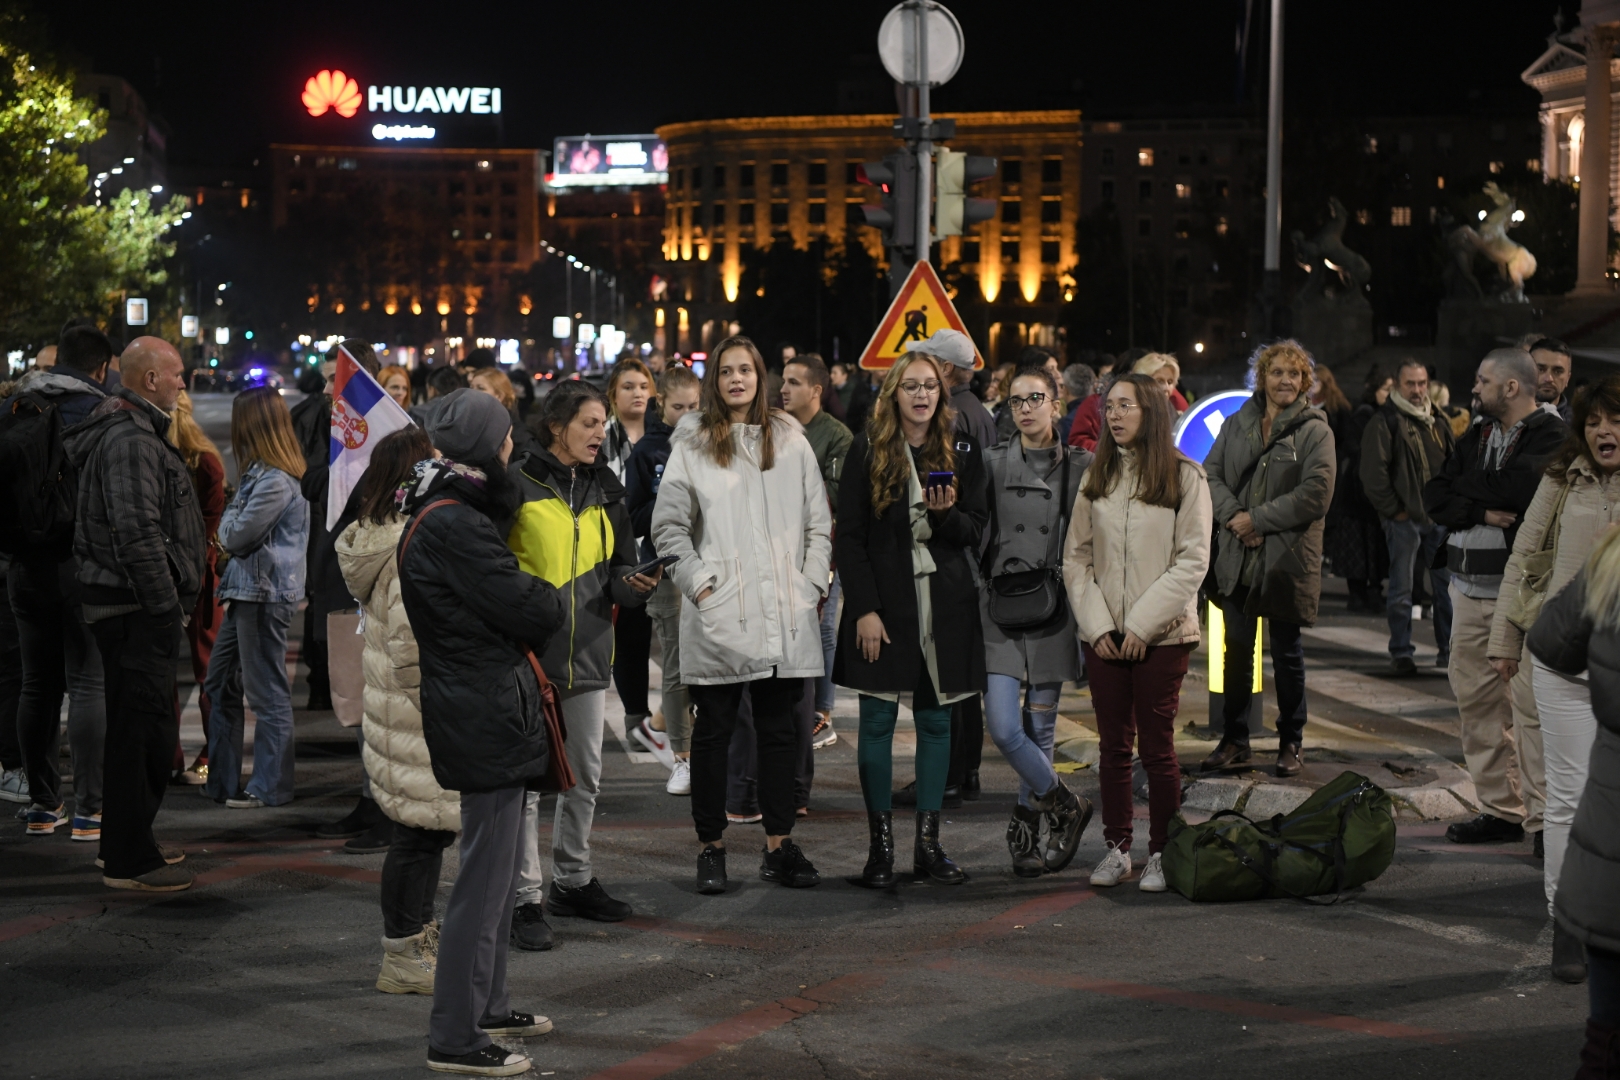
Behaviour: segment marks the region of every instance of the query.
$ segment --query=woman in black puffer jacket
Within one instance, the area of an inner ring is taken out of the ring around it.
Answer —
[[[1590,1012],[1578,1079],[1620,1076],[1620,904],[1615,899],[1620,896],[1620,530],[1611,530],[1598,542],[1581,573],[1558,595],[1547,600],[1527,639],[1536,660],[1567,676],[1587,675],[1597,724],[1587,778],[1571,831],[1554,904],[1560,932],[1554,939],[1553,974],[1566,982],[1577,982],[1583,973],[1589,976]],[[1585,949],[1585,973],[1581,966],[1580,945]],[[1574,949],[1561,948],[1561,940],[1574,942]]]
[[[461,792],[460,868],[441,931],[429,1039],[429,1068],[502,1075],[528,1068],[528,1059],[493,1044],[490,1035],[541,1035],[552,1028],[549,1019],[511,1010],[505,983],[505,959],[517,879],[525,789],[546,773],[553,748],[547,740],[538,681],[525,653],[542,650],[567,617],[561,596],[549,582],[524,572],[504,540],[519,499],[505,469],[512,447],[510,416],[499,400],[465,388],[449,395],[428,421],[428,435],[443,458],[419,464],[416,478],[401,490],[401,510],[409,516],[399,554],[402,599],[420,649],[422,722],[436,780],[443,788]]]

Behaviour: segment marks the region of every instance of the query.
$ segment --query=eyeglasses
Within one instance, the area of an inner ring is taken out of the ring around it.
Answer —
[[[1012,396],[1005,399],[1010,410],[1019,411],[1038,409],[1049,400],[1049,395],[1037,392],[1024,397]]]
[[[1130,411],[1141,408],[1140,404],[1117,402],[1110,402],[1105,404],[1104,409],[1105,414],[1112,416],[1125,416],[1129,415]]]
[[[923,382],[909,380],[898,383],[899,389],[909,396],[914,397],[935,395],[940,391],[941,383],[937,380],[930,380]]]

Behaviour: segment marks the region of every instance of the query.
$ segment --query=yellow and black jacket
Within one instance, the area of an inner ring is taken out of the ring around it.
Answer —
[[[641,606],[645,599],[623,580],[636,563],[634,541],[622,486],[605,463],[566,467],[548,451],[536,447],[512,465],[509,474],[524,497],[507,540],[523,569],[557,587],[569,613],[562,629],[552,638],[540,659],[548,677],[564,691],[587,691],[607,688],[612,678],[614,605]]]

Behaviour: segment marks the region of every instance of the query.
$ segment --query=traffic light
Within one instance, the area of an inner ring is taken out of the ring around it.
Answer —
[[[963,235],[971,225],[993,218],[997,207],[996,200],[966,196],[967,186],[994,176],[998,165],[996,158],[964,154],[942,148],[938,151],[936,168],[937,192],[935,207],[935,231],[938,236]]]
[[[917,159],[915,153],[897,152],[888,155],[880,162],[864,162],[858,177],[882,190],[881,205],[865,205],[861,207],[866,224],[883,230],[884,247],[912,248],[916,243],[917,191]]]

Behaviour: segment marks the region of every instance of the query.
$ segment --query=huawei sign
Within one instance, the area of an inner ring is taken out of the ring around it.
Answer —
[[[359,110],[362,100],[361,92],[355,80],[340,70],[322,70],[306,81],[301,100],[311,116],[319,117],[331,109],[344,118],[352,118]]]

